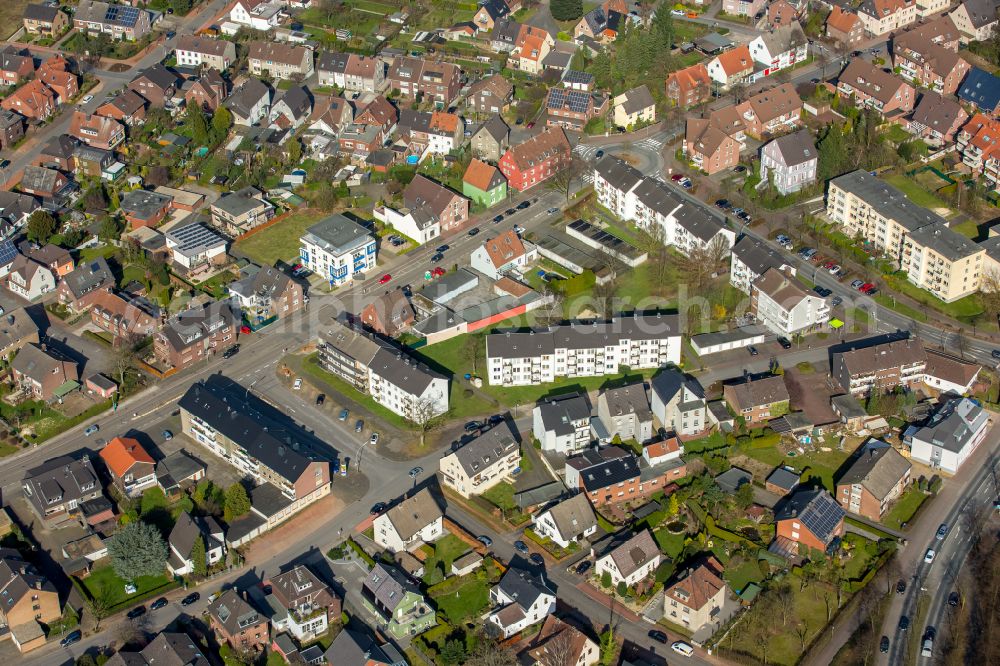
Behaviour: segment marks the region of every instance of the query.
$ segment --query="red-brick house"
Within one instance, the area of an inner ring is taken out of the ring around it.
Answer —
[[[258,654],[263,652],[269,644],[270,621],[267,617],[259,613],[234,589],[229,589],[217,597],[207,608],[211,626],[220,644],[225,644],[240,653]]]
[[[19,248],[22,254],[46,267],[57,277],[61,278],[73,270],[75,265],[72,256],[68,250],[50,243],[40,247],[34,246],[24,242]]]
[[[845,11],[835,4],[826,21],[826,36],[845,47],[853,48],[864,39],[864,26],[857,14]]]
[[[424,209],[428,210],[438,219],[442,233],[459,227],[469,219],[469,200],[463,196],[419,173],[410,183],[403,192],[404,205],[412,210]]]
[[[704,63],[698,63],[691,66],[671,73],[666,80],[666,95],[677,107],[686,108],[697,105],[710,99],[712,90],[711,79]]]
[[[386,133],[390,132],[398,122],[399,118],[399,111],[390,101],[383,96],[379,96],[374,99],[368,104],[364,108],[360,109],[354,119],[354,123],[360,125],[375,125],[381,128]]]
[[[57,287],[57,294],[59,302],[76,312],[82,312],[91,306],[99,296],[101,292],[109,291],[116,283],[114,275],[103,256],[82,263],[69,273],[64,276]]]
[[[26,80],[35,72],[34,61],[31,55],[27,55],[17,52],[16,49],[7,48],[0,51],[0,85],[5,86],[14,86],[21,82]]]
[[[853,99],[855,106],[873,108],[881,113],[884,117],[897,116],[910,112],[914,107],[916,96],[914,88],[900,78],[883,70],[862,58],[854,58],[838,78],[838,93],[842,98]]]
[[[93,323],[116,338],[127,337],[145,337],[151,335],[157,328],[158,318],[152,315],[148,310],[144,303],[135,303],[109,291],[102,290],[94,297],[90,311],[91,319]]]
[[[146,99],[131,89],[126,89],[114,97],[96,108],[94,114],[116,120],[130,126],[140,124],[146,118]]]
[[[185,98],[187,104],[199,104],[202,108],[213,112],[219,108],[228,95],[228,85],[225,79],[214,69],[209,69],[196,81],[192,85],[186,93]]]
[[[35,76],[56,94],[57,102],[61,104],[66,104],[79,93],[78,77],[70,71],[68,61],[61,56],[53,56],[42,63]]]
[[[863,445],[853,458],[851,465],[837,481],[836,492],[836,499],[845,510],[865,517],[874,521],[880,521],[891,506],[904,492],[911,480],[911,463],[889,444],[873,439]]]
[[[414,309],[402,290],[393,289],[376,298],[363,309],[360,316],[362,323],[367,327],[384,336],[395,337],[399,332],[413,324],[415,317]]]
[[[610,504],[641,501],[646,497],[662,490],[672,482],[687,475],[686,465],[679,459],[670,463],[653,467],[641,467],[639,458],[617,446],[598,450],[591,450],[566,459],[566,482],[568,486],[579,488],[595,508]]]
[[[544,182],[569,164],[571,157],[571,148],[564,130],[560,128],[546,127],[541,132],[521,143],[508,149],[500,159],[499,168],[507,179],[509,186],[520,191],[524,191]]]
[[[32,79],[13,92],[0,102],[0,107],[17,113],[30,120],[45,120],[52,115],[56,107],[56,94],[38,79]]]
[[[125,140],[125,126],[115,119],[99,115],[93,115],[77,110],[73,114],[68,133],[86,145],[104,150],[113,150]]]
[[[785,498],[775,506],[776,540],[784,543],[780,550],[787,551],[794,548],[794,555],[798,555],[798,546],[802,545],[823,552],[843,535],[845,511],[825,489],[800,489]]]
[[[687,121],[684,147],[685,153],[689,159],[698,167],[710,175],[735,167],[739,162],[740,152],[742,145],[738,140],[723,130],[710,118],[691,118]]]
[[[44,198],[50,198],[54,197],[65,188],[69,181],[67,177],[58,170],[35,166],[28,166],[23,170],[21,179],[17,186],[22,192]]]
[[[791,83],[784,83],[774,88],[758,93],[737,107],[745,125],[746,134],[758,139],[789,132],[803,125],[801,119],[803,107],[801,99]]]
[[[905,80],[918,83],[944,95],[950,95],[956,92],[960,84],[970,69],[970,64],[958,55],[958,31],[951,19],[946,16],[940,20],[934,21],[897,36],[893,40],[892,46],[894,66]]]

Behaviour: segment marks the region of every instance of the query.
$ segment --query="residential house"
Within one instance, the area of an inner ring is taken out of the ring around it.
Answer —
[[[147,488],[157,485],[157,480],[155,472],[155,462],[138,441],[130,437],[114,437],[101,450],[99,454],[111,474],[114,483],[123,494],[128,497],[139,497]]]
[[[636,127],[642,124],[648,124],[656,122],[656,104],[647,86],[643,85],[627,91],[615,97],[613,101],[613,121],[617,127]]]
[[[784,83],[773,88],[754,95],[737,107],[747,134],[755,138],[762,138],[792,130],[802,125],[802,102],[792,83]]]
[[[426,208],[436,218],[442,233],[461,227],[469,218],[469,200],[444,186],[418,173],[403,191],[403,200],[405,205],[412,210]]]
[[[24,498],[45,527],[49,529],[62,526],[68,522],[79,517],[81,504],[102,497],[102,487],[89,456],[85,453],[77,457],[61,456],[52,458],[37,466],[26,471],[21,483]],[[24,349],[35,348],[32,344]]]
[[[224,644],[241,654],[259,654],[264,652],[270,643],[269,631],[270,627],[269,619],[249,604],[242,594],[233,588],[229,588],[209,603],[207,610],[210,625],[219,643]]]
[[[926,349],[926,365],[923,380],[926,386],[941,394],[966,395],[971,392],[982,368],[977,362],[959,357],[942,351]]]
[[[401,97],[411,99],[419,97],[434,102],[438,108],[447,108],[459,92],[461,85],[461,70],[457,65],[446,62],[435,62],[407,56],[396,57],[390,68],[387,78],[389,88],[400,92]]]
[[[664,615],[669,621],[682,626],[695,633],[712,624],[718,624],[728,591],[727,586],[722,577],[722,566],[711,556],[707,561],[685,571],[678,580],[664,587]]]
[[[808,54],[808,41],[802,28],[796,20],[790,23],[763,33],[754,38],[749,44],[750,53],[754,60],[764,68],[762,72],[763,76],[768,76],[780,71],[794,66],[804,61]]]
[[[383,147],[386,136],[385,132],[379,125],[370,125],[357,122],[351,124],[342,131],[338,141],[341,154],[349,155],[353,164],[361,166],[367,166],[369,157]]]
[[[712,80],[705,63],[698,63],[676,71],[669,74],[666,80],[666,97],[680,108],[688,108],[706,102],[711,98],[712,90]]]
[[[539,133],[519,144],[508,149],[499,161],[499,168],[507,179],[508,186],[522,192],[546,181],[569,164],[571,156],[571,148],[563,128],[546,127]]]
[[[345,92],[364,93],[378,93],[384,88],[386,69],[384,62],[377,57],[335,52],[323,52],[319,54],[316,66],[319,86],[334,87],[342,88]]]
[[[228,290],[234,304],[242,310],[244,319],[254,324],[261,323],[277,318],[284,318],[304,307],[305,300],[303,286],[278,269],[266,265],[255,272],[228,285]]]
[[[187,633],[162,631],[158,633],[147,646],[137,653],[121,651],[109,660],[112,666],[121,666],[125,664],[132,666],[142,666],[148,664],[184,664],[184,666],[209,666],[212,662],[202,653],[200,644]]]
[[[433,210],[426,206],[415,209],[403,208],[397,210],[384,205],[375,211],[376,218],[384,222],[386,226],[390,227],[418,244],[424,244],[440,236],[441,232],[440,222]]]
[[[800,9],[786,0],[778,0],[769,5],[767,11],[767,26],[773,29],[789,25],[799,19],[801,15]]]
[[[59,282],[57,289],[58,299],[60,303],[75,312],[81,312],[92,306],[100,291],[110,291],[117,283],[113,273],[103,257],[96,258],[79,264]]]
[[[603,389],[598,396],[597,405],[597,415],[605,430],[611,438],[617,437],[622,441],[632,440],[642,443],[652,438],[653,431],[652,422],[652,413],[644,385],[640,383],[614,388]]]
[[[463,177],[463,194],[472,201],[488,208],[507,200],[507,184],[503,175],[497,168],[473,157]]]
[[[133,90],[127,88],[100,105],[94,111],[95,115],[113,119],[128,126],[134,126],[143,122],[146,116],[146,99]]]
[[[408,143],[409,152],[419,155],[422,159],[426,155],[447,155],[460,146],[464,140],[464,121],[455,114],[439,111],[429,112],[418,112],[402,110],[397,125],[398,132]]]
[[[214,39],[200,35],[182,34],[177,39],[174,49],[175,60],[179,66],[196,68],[203,67],[210,68],[221,72],[229,68],[236,60],[236,45],[232,42],[221,39]]]
[[[508,423],[502,422],[442,458],[440,464],[443,484],[465,498],[475,495],[481,495],[504,480],[510,478],[515,470],[520,467],[521,454],[518,440]]]
[[[338,136],[342,130],[354,120],[354,110],[350,103],[343,97],[328,96],[325,100],[318,100],[313,110],[313,114],[309,121],[309,131],[315,133],[323,134],[333,137]]]
[[[473,251],[470,257],[470,266],[492,280],[497,280],[508,273],[523,273],[537,258],[537,248],[529,242],[523,240],[512,230],[508,230],[493,238],[488,239]]]
[[[842,226],[845,233],[853,237],[860,236],[890,260],[895,261],[910,282],[949,303],[979,290],[985,249],[950,228],[947,221],[932,211],[913,204],[901,191],[866,171],[859,170],[835,178],[829,182],[827,198],[827,214],[830,220]]]
[[[815,147],[811,131],[803,129],[777,138],[761,147],[760,174],[761,180],[771,182],[780,194],[788,194],[799,190],[816,182],[818,162],[818,152]]]
[[[543,538],[548,538],[562,548],[569,548],[571,543],[579,543],[580,539],[589,537],[597,532],[597,519],[593,509],[585,494],[579,493],[570,498],[557,503],[534,514],[532,518],[534,533]]]
[[[571,393],[562,395],[546,397],[537,403],[532,412],[533,436],[539,442],[542,451],[552,452],[568,455],[578,453],[589,447],[592,440],[591,431],[591,411],[585,396],[578,393]]]
[[[0,112],[0,150],[9,149],[13,147],[24,135],[24,118],[20,115],[7,109],[2,109]]]
[[[600,44],[607,44],[613,42],[617,37],[620,29],[624,28],[625,16],[620,12],[607,9],[603,6],[597,6],[585,14],[578,22],[574,28],[573,35],[575,39],[588,38]]]
[[[487,617],[486,621],[496,625],[501,636],[506,639],[519,633],[529,626],[540,623],[556,609],[556,595],[549,587],[542,574],[536,575],[512,565],[496,585],[490,589],[490,600],[494,608]]]
[[[707,69],[711,80],[717,85],[718,89],[724,91],[739,83],[744,83],[753,72],[754,68],[754,61],[748,46],[744,44],[720,54],[708,62]]]
[[[18,187],[22,192],[46,199],[54,198],[63,192],[69,183],[69,179],[58,170],[34,166],[29,166],[24,168]]]
[[[477,113],[494,115],[505,112],[513,101],[514,91],[513,83],[499,73],[479,80],[472,84],[466,97],[466,106]]]
[[[754,17],[766,8],[766,0],[723,0],[722,11],[728,14],[736,16]]]
[[[32,213],[40,207],[39,202],[32,196],[18,192],[0,191],[0,221],[7,223],[16,229],[23,227]]]
[[[208,69],[190,86],[185,94],[185,104],[190,105],[199,105],[204,110],[209,113],[213,112],[222,106],[227,97],[229,89],[229,84],[216,70]]]
[[[340,285],[354,279],[355,274],[361,274],[375,267],[377,242],[371,231],[341,214],[335,214],[310,227],[301,239],[300,259],[305,267],[322,276],[333,285]]]
[[[787,413],[790,398],[782,376],[767,375],[762,377],[747,377],[738,382],[724,385],[723,394],[726,401],[738,416],[742,416],[748,426],[764,422]]]
[[[364,605],[378,617],[382,626],[396,639],[406,638],[423,632],[437,624],[436,614],[416,585],[401,571],[394,566],[377,563],[368,573],[361,587],[361,595]],[[340,654],[335,662],[341,663]]]
[[[70,69],[69,62],[60,55],[55,55],[44,61],[40,66],[36,74],[36,79],[39,80],[55,93],[57,104],[68,104],[77,94],[79,90],[78,78]]]
[[[655,467],[668,462],[679,460],[684,453],[684,448],[679,439],[676,436],[643,445],[642,459],[651,467]]]
[[[662,556],[656,543],[648,529],[643,529],[628,539],[597,558],[595,564],[595,574],[601,576],[605,573],[610,574],[612,585],[616,586],[620,583],[624,583],[626,587],[632,587],[652,574],[659,565]]]
[[[879,440],[870,439],[857,450],[850,466],[837,481],[836,490],[836,499],[845,510],[865,517],[874,521],[881,521],[893,502],[900,497],[910,483],[911,463],[893,447]]]
[[[277,97],[269,112],[269,119],[273,126],[283,129],[297,129],[305,123],[312,113],[313,103],[309,93],[304,86],[296,86],[281,92]]]
[[[854,58],[840,76],[838,82],[838,94],[843,98],[850,98],[856,106],[871,108],[877,111],[887,118],[892,118],[912,111],[916,97],[914,88],[900,78],[879,68],[862,58]]]
[[[1000,110],[1000,77],[973,66],[959,88],[957,93],[959,100],[976,110],[994,115]]]
[[[12,292],[30,301],[34,300],[55,289],[56,283],[54,274],[48,267],[34,260],[22,255],[17,255],[10,264],[8,273],[5,280],[5,285]]]
[[[514,50],[522,25],[518,23],[505,18],[497,21],[489,37],[490,47],[494,52],[503,53],[509,53]]]
[[[781,500],[775,507],[776,538],[779,543],[784,542],[795,548],[794,555],[798,555],[798,548],[802,546],[824,552],[838,542],[844,531],[844,519],[846,512],[825,489],[811,489],[801,488]]]
[[[892,45],[894,66],[905,80],[910,81],[944,95],[954,94],[970,69],[969,63],[958,55],[958,31],[949,17],[945,16],[940,19],[917,27],[895,37]]]
[[[380,645],[376,644],[373,638],[366,633],[361,633],[345,627],[332,642],[326,653],[326,661],[330,664],[336,663],[345,666],[407,666],[407,661],[391,643],[387,643]]]
[[[79,377],[77,363],[57,351],[43,345],[28,344],[21,349],[11,363],[13,383],[31,398],[48,401],[57,398],[61,398],[67,393],[79,387]]]
[[[230,241],[201,221],[190,224],[173,226],[164,236],[166,248],[175,268],[191,273],[213,266],[219,266],[228,261],[227,249]]]
[[[0,356],[8,358],[30,343],[39,344],[39,328],[22,307],[7,312],[0,320]]]
[[[960,129],[965,125],[970,116],[956,100],[928,90],[922,94],[910,118],[907,129],[918,138],[935,147],[941,147],[954,141]]]
[[[301,643],[310,642],[326,634],[331,624],[338,622],[341,614],[342,602],[338,594],[305,565],[299,564],[289,570],[272,577],[264,582],[264,586],[271,590],[267,600],[274,613],[270,619],[276,633],[286,631]]]
[[[815,329],[827,323],[830,315],[830,308],[827,302],[793,276],[770,267],[768,270],[751,284],[751,296],[750,312],[758,322],[777,335],[789,337]]]
[[[892,391],[898,387],[909,388],[922,381],[926,366],[926,355],[922,343],[917,338],[902,338],[873,344],[863,340],[846,348],[833,352],[831,359],[831,374],[847,392],[859,396],[867,396],[873,391],[880,393]]]
[[[494,115],[486,121],[471,135],[471,147],[473,155],[481,160],[496,164],[509,147],[510,129],[499,115]]]
[[[37,570],[34,565],[24,560],[16,548],[4,548],[0,553],[0,597],[4,602],[0,608],[0,618],[21,654],[40,647],[45,644],[45,633],[41,625],[53,625],[62,617],[58,588]]]
[[[508,61],[508,66],[528,74],[539,75],[543,72],[545,60],[555,43],[553,36],[542,28],[523,24],[520,28]]]
[[[680,330],[677,316],[669,314],[636,314],[629,316],[616,317],[607,322],[575,323],[524,332],[504,332],[489,334],[486,339],[487,377],[490,384],[507,386],[534,385],[555,381],[556,377],[595,376],[618,373],[620,365],[627,365],[633,370],[678,364],[680,360]]]
[[[178,402],[183,433],[225,460],[258,485],[265,484],[278,490],[285,499],[290,501],[289,507],[293,512],[330,493],[330,465],[299,451],[306,448],[298,442],[299,434],[285,426],[283,430],[256,409],[253,403],[248,404],[246,389],[225,378],[213,376],[191,386]]]
[[[191,309],[181,312],[167,320],[162,327],[154,336],[154,353],[158,362],[179,371],[207,359],[236,342],[238,322],[229,301],[213,301],[201,307]]]
[[[42,121],[48,119],[54,113],[56,106],[56,96],[53,91],[37,79],[32,79],[5,97],[0,104],[0,108],[18,113],[29,121]]]
[[[150,302],[141,298],[134,298],[102,290],[95,295],[90,311],[91,322],[106,332],[110,333],[115,339],[134,340],[145,338],[153,334],[159,323],[159,310]]]
[[[164,65],[158,63],[140,72],[130,83],[127,87],[142,96],[154,107],[166,108],[168,104],[172,105],[179,88],[179,79],[175,73],[167,69]]]
[[[951,474],[956,473],[982,442],[989,430],[990,420],[988,413],[977,403],[967,398],[954,398],[938,408],[924,427],[912,426],[905,431],[903,437],[903,444],[909,447],[911,459]]]
[[[16,86],[20,83],[26,81],[35,73],[35,66],[33,58],[30,54],[21,52],[11,47],[7,47],[0,51],[0,86]]]
[[[974,41],[987,41],[996,29],[998,18],[996,3],[992,0],[965,0],[948,14],[961,34],[963,43]]]
[[[271,99],[271,90],[266,84],[255,78],[248,78],[225,100],[223,105],[232,113],[234,125],[252,126],[257,124],[268,115]]]
[[[667,484],[686,475],[686,467],[681,460],[670,460],[665,464],[643,467],[635,456],[616,446],[596,450],[592,449],[567,459],[565,470],[565,484],[570,489],[580,488],[595,508],[610,504],[633,503],[641,502],[647,497],[665,488]]]
[[[696,379],[687,377],[676,369],[666,369],[651,380],[651,411],[662,426],[680,436],[691,436],[706,430],[709,426],[707,406],[703,389]]]
[[[225,560],[225,541],[223,529],[212,516],[194,518],[184,510],[178,517],[167,540],[169,549],[167,563],[167,568],[172,576],[186,576],[196,573],[193,549],[196,541],[200,538],[205,549],[205,564],[209,568]]]
[[[842,9],[839,5],[834,5],[826,21],[826,36],[841,47],[845,49],[854,48],[864,39],[865,31],[864,24],[858,14]]]
[[[232,6],[229,12],[229,21],[238,25],[247,27],[262,32],[267,32],[279,26],[285,16],[283,4],[290,4],[277,1],[259,0],[238,0]]]
[[[471,22],[475,25],[478,32],[488,32],[493,30],[497,21],[509,15],[511,11],[506,3],[502,0],[485,0],[479,7]]]
[[[248,186],[243,189],[225,194],[211,204],[210,209],[213,224],[233,236],[238,236],[267,222],[274,216],[275,210],[274,206],[264,199],[264,194],[252,186]]]
[[[415,319],[414,309],[402,289],[393,289],[380,296],[378,296],[363,309],[360,316],[361,322],[367,327],[379,334],[390,338],[394,337],[414,323]]]
[[[711,119],[689,118],[686,124],[684,147],[684,152],[688,159],[698,168],[711,175],[729,170],[738,164],[742,145],[740,141],[728,134]]]
[[[600,660],[600,650],[596,642],[581,631],[550,614],[545,620],[539,633],[532,639],[526,651],[531,666],[546,666],[553,663],[571,666],[595,666]]]
[[[138,41],[151,32],[152,14],[141,8],[93,0],[80,0],[73,17],[73,25],[79,31],[90,35],[107,34],[114,40]]]
[[[33,3],[26,5],[23,16],[23,27],[28,34],[33,35],[54,38],[62,34],[69,26],[69,18],[67,13],[63,12],[59,6]]]
[[[269,76],[276,80],[301,80],[313,75],[313,51],[308,46],[268,41],[251,41],[248,46],[248,68],[250,73],[255,76]]]
[[[173,496],[184,488],[192,486],[206,476],[207,468],[205,464],[190,454],[183,448],[168,455],[157,463],[155,469],[158,484],[169,496]]]
[[[161,194],[157,192],[139,189],[127,192],[121,199],[120,207],[126,221],[132,229],[143,227],[155,227],[165,218],[173,200],[171,196]]]
[[[856,10],[867,35],[874,37],[879,37],[903,28],[915,22],[918,16],[917,0],[863,0]]]
[[[415,494],[377,516],[373,524],[375,543],[393,553],[411,549],[416,545],[435,541],[444,535],[443,524],[443,511],[429,489],[423,488]]]

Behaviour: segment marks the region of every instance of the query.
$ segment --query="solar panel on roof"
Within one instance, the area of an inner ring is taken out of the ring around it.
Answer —
[[[17,256],[18,252],[12,241],[7,240],[0,244],[0,265],[7,265]]]

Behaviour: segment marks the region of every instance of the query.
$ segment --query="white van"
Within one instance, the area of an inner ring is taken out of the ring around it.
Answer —
[[[932,657],[933,651],[933,638],[928,637],[924,639],[922,644],[921,655],[923,657]]]
[[[687,643],[680,641],[672,643],[671,647],[673,651],[684,656],[689,657],[694,653],[693,648]]]

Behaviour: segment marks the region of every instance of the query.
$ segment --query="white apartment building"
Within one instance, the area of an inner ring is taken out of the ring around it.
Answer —
[[[956,473],[961,466],[983,441],[989,430],[990,423],[989,414],[979,405],[966,397],[949,401],[935,413],[927,426],[920,428],[912,426],[904,432],[903,442],[910,447],[911,459],[952,474]]]
[[[733,247],[730,256],[730,280],[732,285],[746,294],[750,294],[752,284],[769,269],[773,268],[783,272],[788,272],[794,275],[796,270],[794,266],[787,263],[783,256],[769,247],[766,243],[750,236],[742,236]]]
[[[363,279],[364,273],[376,267],[377,240],[373,232],[341,214],[337,213],[308,228],[306,234],[301,237],[300,259],[305,267],[322,276],[333,286],[340,286],[356,278]]]
[[[256,30],[265,32],[279,26],[284,15],[282,5],[278,2],[260,2],[260,0],[238,0],[230,11],[229,18],[230,22]]]
[[[382,206],[374,210],[374,217],[378,219],[418,244],[424,244],[440,236],[441,231],[439,218],[435,215],[430,208],[425,206],[416,209],[404,208],[397,210],[387,206]]]
[[[441,459],[440,463],[443,485],[451,488],[465,498],[482,494],[505,479],[509,478],[520,465],[521,456],[519,444],[509,425],[504,421]]]
[[[532,385],[552,382],[558,378],[566,378],[618,374],[622,365],[634,370],[662,367],[680,364],[681,329],[678,314],[635,315],[618,317],[606,322],[576,323],[527,332],[502,332],[488,335],[486,340],[487,376],[489,384],[507,386]]]
[[[532,412],[533,427],[532,431],[535,438],[540,444],[543,451],[550,451],[569,456],[588,448],[592,440],[591,411],[585,397],[577,393],[563,395],[544,398],[534,408]]]
[[[826,300],[807,290],[797,279],[774,268],[770,268],[751,284],[751,312],[761,324],[777,335],[782,336],[789,336],[827,323],[831,311]]]
[[[194,35],[183,35],[178,38],[175,48],[175,58],[179,66],[196,68],[204,65],[219,71],[225,71],[236,59],[236,47],[233,42]]]

